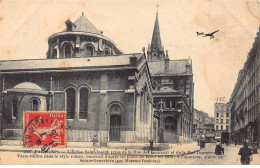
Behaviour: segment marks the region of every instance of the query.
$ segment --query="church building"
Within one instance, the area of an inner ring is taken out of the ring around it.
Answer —
[[[148,44],[148,48],[147,52],[148,62],[149,67],[152,78],[153,90],[153,97],[155,105],[154,112],[154,138],[157,142],[180,143],[186,143],[191,142],[192,138],[192,133],[194,101],[194,88],[192,66],[192,62],[191,58],[179,60],[170,60],[168,55],[168,51],[165,52],[162,44],[159,26],[158,12],[157,10],[156,17],[152,37],[151,44]]]
[[[102,31],[98,30],[83,14],[74,22],[67,20],[65,23],[67,28],[62,31],[54,34],[49,37],[48,42],[49,47],[46,59],[33,59],[0,61],[0,87],[1,97],[0,112],[2,116],[2,139],[11,140],[22,140],[23,133],[23,111],[65,111],[67,114],[67,141],[91,141],[96,134],[100,142],[110,142],[114,141],[125,142],[147,142],[153,138],[153,106],[152,83],[145,52],[130,54],[125,54],[116,46],[114,42],[104,35]],[[165,58],[160,58],[160,61],[153,62],[154,58],[158,58],[159,55],[151,56],[154,52],[159,52],[159,48],[149,51],[150,66],[152,67],[153,81],[158,83],[156,88],[166,86],[162,81],[175,79],[175,75],[171,74],[171,67],[168,74],[164,74],[164,77],[158,75],[154,68],[154,63],[160,63],[164,64]],[[179,112],[174,111],[172,117],[183,116],[182,120],[187,124],[191,121],[187,118],[192,111],[190,108],[192,106],[190,96],[192,89],[177,93],[187,93],[185,97],[174,97],[187,110]],[[190,70],[181,76],[182,82],[187,82],[185,86],[191,85],[191,62],[187,61],[178,61]],[[168,85],[167,86],[172,91],[177,88]],[[162,86],[158,82],[160,78]],[[176,65],[176,60],[172,63]],[[154,43],[151,47],[155,48]],[[173,67],[170,60],[170,66]]]

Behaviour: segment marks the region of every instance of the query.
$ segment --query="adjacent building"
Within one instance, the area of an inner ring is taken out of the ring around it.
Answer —
[[[23,135],[23,111],[66,111],[67,115],[67,141],[91,141],[94,135],[98,135],[99,142],[115,141],[124,142],[147,142],[153,138],[152,123],[153,125],[153,107],[152,84],[145,53],[124,54],[114,43],[99,30],[82,14],[75,22],[68,20],[66,22],[66,29],[50,36],[48,40],[49,47],[46,59],[37,59],[15,60],[0,61],[0,69],[1,113],[3,117],[2,139],[21,140]]]
[[[217,139],[221,139],[221,134],[224,133],[228,133],[230,132],[230,128],[231,116],[229,110],[229,103],[215,103],[214,111],[215,111],[214,115],[215,121],[215,138]],[[226,137],[224,138],[229,139],[229,137]]]
[[[253,143],[259,147],[260,145],[260,125],[259,121],[260,105],[260,67],[259,69],[260,61],[260,27],[252,47],[247,57],[247,59],[242,70],[240,70],[235,86],[230,99],[231,125],[231,132],[232,142],[237,141],[237,143],[242,144],[247,138],[252,145]]]
[[[191,58],[179,60],[170,60],[168,55],[168,51],[165,52],[162,43],[161,39],[159,25],[158,12],[157,10],[156,17],[152,37],[151,44],[148,44],[147,55],[148,60],[148,64],[150,71],[152,80],[153,90],[153,94],[155,107],[154,114],[154,135],[155,135],[154,139],[158,142],[170,142],[168,143],[190,142],[192,139],[192,131],[194,100],[194,88],[192,66],[192,62]]]
[[[201,139],[205,139],[206,142],[212,142],[215,138],[214,120],[214,118],[209,116],[208,114],[202,111],[200,111],[196,109],[194,109],[193,118],[193,140],[196,141],[200,141]]]

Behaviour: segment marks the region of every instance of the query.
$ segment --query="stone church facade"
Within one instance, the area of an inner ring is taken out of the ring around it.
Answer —
[[[30,59],[22,60],[0,61],[0,83],[1,98],[2,132],[2,139],[18,140],[22,140],[23,120],[23,111],[66,111],[67,115],[67,141],[91,141],[94,135],[98,135],[99,142],[115,141],[126,142],[147,142],[153,138],[153,108],[152,83],[148,65],[145,53],[125,54],[108,38],[99,30],[82,14],[75,22],[68,20],[66,22],[66,29],[61,32],[51,35],[48,40],[49,47],[46,59]]]
[[[192,66],[192,62],[191,58],[179,60],[170,60],[168,55],[168,51],[165,52],[162,44],[159,26],[158,11],[157,11],[151,43],[148,46],[147,55],[149,68],[151,73],[153,88],[153,93],[155,107],[154,110],[154,138],[157,142],[180,143],[187,143],[192,141],[192,133],[194,101],[194,88]]]

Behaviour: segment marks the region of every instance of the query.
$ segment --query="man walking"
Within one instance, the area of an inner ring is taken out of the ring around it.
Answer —
[[[200,149],[206,148],[205,147],[205,140],[203,138],[200,142]]]
[[[238,155],[241,155],[241,160],[240,158],[241,164],[242,165],[249,165],[250,163],[250,157],[252,153],[251,154],[251,150],[252,149],[248,148],[248,146],[247,142],[243,142],[243,146],[244,147],[240,148]]]

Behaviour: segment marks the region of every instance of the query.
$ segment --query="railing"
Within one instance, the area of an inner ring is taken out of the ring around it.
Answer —
[[[148,143],[150,139],[153,139],[153,134],[156,134],[156,128],[150,129],[152,128],[148,128],[140,127],[134,129],[134,128],[122,126],[110,126],[109,129],[109,141],[110,141],[130,142],[147,143]]]

